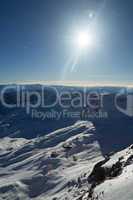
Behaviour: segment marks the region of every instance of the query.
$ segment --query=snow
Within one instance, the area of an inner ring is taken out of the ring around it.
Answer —
[[[73,195],[74,195],[78,188],[73,189],[72,192],[68,192],[68,182],[74,180],[76,183],[79,176],[83,175],[83,173],[87,173],[91,171],[93,167],[96,162],[103,158],[100,149],[98,142],[95,136],[95,128],[91,122],[81,121],[77,121],[74,125],[55,131],[51,134],[30,140],[19,138],[10,138],[6,137],[0,140],[1,147],[0,162],[1,160],[0,169],[0,177],[1,175],[0,184],[0,197],[8,199],[7,194],[11,195],[13,199],[18,198],[17,193],[13,193],[16,187],[20,196],[21,193],[21,199],[42,199],[49,200],[55,197],[62,199],[65,197],[71,196],[70,200],[71,199],[75,199]],[[51,158],[51,154],[53,151],[58,153],[58,156],[55,158]],[[66,149],[62,146],[65,144],[72,145],[72,149]],[[74,155],[77,158],[74,161]],[[2,191],[5,190],[5,193]]]
[[[22,138],[12,138],[6,137],[0,140],[0,144],[1,148],[0,153],[0,199],[10,199],[14,200],[18,198],[20,199],[51,200],[55,198],[62,200],[68,199],[69,200],[76,200],[83,194],[83,200],[87,199],[89,185],[87,181],[87,178],[92,171],[95,164],[104,159],[96,135],[96,130],[93,124],[87,121],[77,121],[74,125],[61,129],[55,131],[48,135],[29,140]],[[133,164],[125,166],[121,175],[113,179],[108,179],[95,187],[94,194],[99,196],[99,199],[112,200],[116,199],[127,200],[131,200],[133,197],[133,193],[132,186],[133,182],[132,178],[133,174]],[[102,166],[110,166],[117,162],[121,158],[125,163],[130,156],[131,156],[133,152],[132,148],[129,147],[112,155],[109,161]],[[52,152],[57,152],[57,157],[51,157]],[[71,149],[66,149],[64,144],[70,145]],[[79,186],[79,177],[82,182],[81,186]]]
[[[103,93],[104,93],[107,99],[105,103],[110,113],[110,117],[107,121],[91,120],[83,121],[78,119],[66,121],[62,119],[58,121],[47,121],[33,120],[26,116],[23,110],[14,110],[10,112],[4,110],[4,114],[0,116],[0,130],[1,134],[0,141],[0,200],[33,200],[54,200],[54,198],[58,200],[88,200],[88,197],[91,186],[90,181],[88,184],[88,178],[94,169],[95,165],[106,158],[108,153],[113,152],[110,157],[110,159],[101,167],[109,168],[115,164],[120,160],[124,163],[121,174],[116,177],[111,178],[107,177],[104,181],[97,184],[94,189],[93,194],[95,198],[93,200],[101,200],[114,200],[118,199],[125,200],[133,200],[133,192],[132,188],[133,182],[133,163],[132,159],[133,153],[133,149],[128,145],[132,144],[133,139],[132,132],[133,131],[131,119],[126,119],[114,110],[111,103],[112,95],[120,88],[102,88],[95,88]],[[73,91],[76,89],[70,86],[69,90]],[[65,87],[58,87],[63,91]],[[29,89],[35,89],[30,86],[29,85]]]
[[[133,164],[128,166],[127,166],[124,170],[122,174],[118,177],[114,179],[105,181],[105,182],[98,186],[97,187],[95,191],[95,193],[100,194],[100,192],[104,191],[104,195],[103,199],[108,200],[113,200],[117,199],[126,200],[132,200],[133,198],[133,188],[132,190],[133,181],[132,176],[133,178]],[[121,152],[122,154],[124,153],[122,152]],[[114,161],[113,158],[112,160]]]

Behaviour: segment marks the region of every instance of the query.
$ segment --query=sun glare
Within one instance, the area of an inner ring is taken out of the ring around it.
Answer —
[[[77,35],[76,40],[76,44],[77,42],[78,47],[83,49],[89,47],[92,43],[93,42],[92,39],[91,34],[90,36],[88,32],[79,32]]]

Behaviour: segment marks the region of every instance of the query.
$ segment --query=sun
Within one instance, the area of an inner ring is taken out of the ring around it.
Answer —
[[[82,31],[78,33],[77,32],[76,41],[78,48],[85,49],[91,45],[92,45],[93,40],[91,36],[87,31],[85,32],[86,31]]]

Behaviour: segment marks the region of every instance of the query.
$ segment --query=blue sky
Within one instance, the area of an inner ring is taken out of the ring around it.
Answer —
[[[133,28],[132,24],[133,14],[133,0],[60,0],[0,0],[0,82],[13,82],[17,81],[21,82],[30,81],[86,81],[93,82],[132,83],[133,77]],[[92,46],[83,51],[81,55],[77,54],[77,48],[73,42],[76,37],[76,31],[81,31],[87,29],[89,29],[90,33],[95,36]],[[74,71],[71,69],[74,62],[75,64]],[[75,54],[77,58],[75,63]],[[90,18],[90,13],[93,16]]]

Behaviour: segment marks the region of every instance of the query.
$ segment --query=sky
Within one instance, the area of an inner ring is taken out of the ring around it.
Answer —
[[[4,82],[49,81],[77,81],[79,82],[86,81],[94,83],[132,83],[133,77],[133,10],[133,0],[0,0],[0,82]],[[91,44],[86,47],[88,48],[81,49],[77,43],[78,32],[86,32],[91,36]]]

